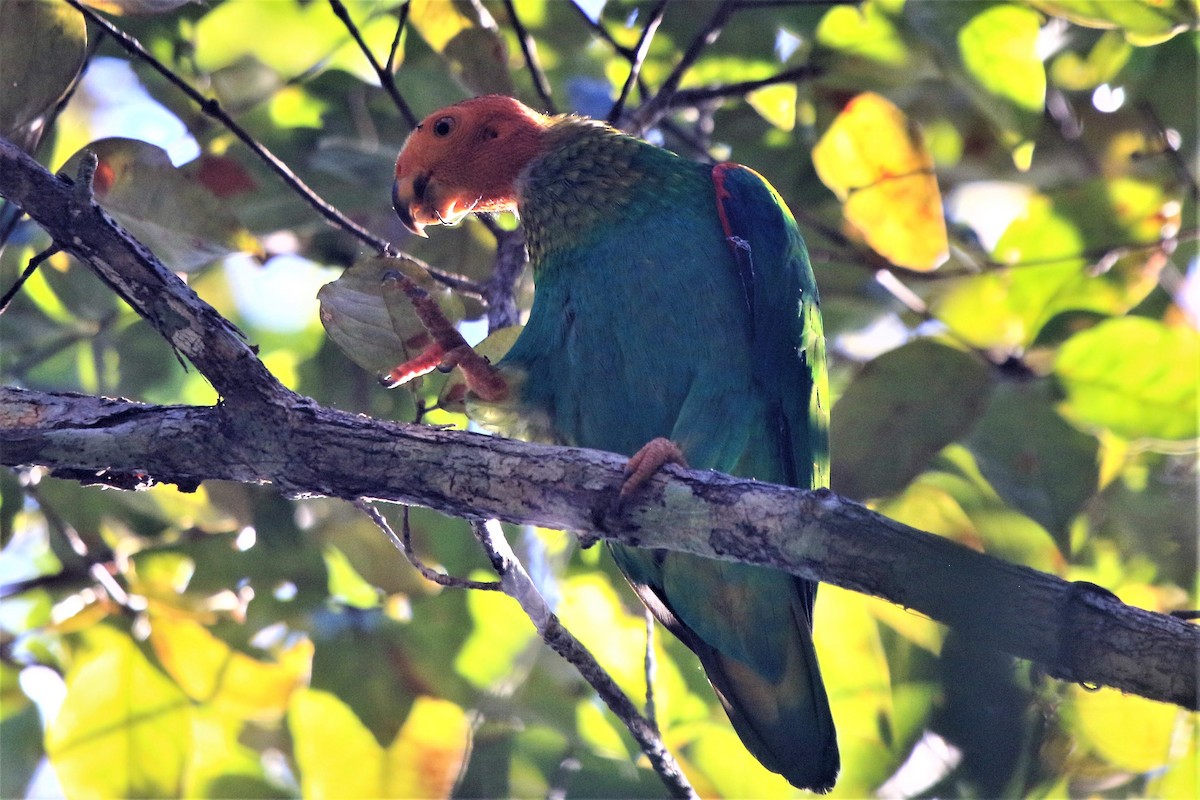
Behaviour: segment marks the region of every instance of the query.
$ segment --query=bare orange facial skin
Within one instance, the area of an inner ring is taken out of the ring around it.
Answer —
[[[516,203],[516,180],[521,171],[540,151],[542,135],[550,119],[507,96],[488,95],[461,102],[438,111],[425,118],[409,136],[398,156],[392,203],[400,220],[414,234],[425,236],[424,227],[431,224],[453,224],[472,212],[513,210]]]

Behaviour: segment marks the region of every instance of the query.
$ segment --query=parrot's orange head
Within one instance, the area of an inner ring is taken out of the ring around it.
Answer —
[[[472,212],[514,210],[516,203],[516,180],[521,171],[541,149],[541,137],[550,119],[507,96],[488,95],[461,102],[431,114],[419,124],[406,141],[397,159],[393,198],[395,211],[407,229],[424,237],[423,226],[436,223],[453,224]]]

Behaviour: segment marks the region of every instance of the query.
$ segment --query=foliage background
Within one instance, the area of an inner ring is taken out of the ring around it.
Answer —
[[[689,156],[737,159],[765,173],[795,211],[813,253],[833,357],[834,489],[912,525],[1066,578],[1096,582],[1133,604],[1160,610],[1196,606],[1197,272],[1197,8],[1194,2],[1035,0],[990,3],[869,0],[860,4],[743,2],[682,75],[673,107],[656,120],[645,106],[725,4],[669,2],[621,121]],[[541,644],[513,601],[494,593],[441,590],[423,580],[360,512],[338,501],[282,499],[272,488],[207,482],[197,491],[103,492],[27,469],[0,476],[0,580],[11,586],[0,614],[0,796],[22,796],[45,755],[54,767],[32,789],[82,796],[659,796],[663,791],[629,738],[574,672]],[[444,377],[390,393],[326,334],[315,294],[369,249],[326,223],[237,139],[64,2],[0,0],[0,74],[20,87],[0,99],[2,132],[59,170],[86,144],[100,155],[97,198],[257,345],[264,362],[289,386],[322,403],[384,417],[465,426],[466,418],[438,405]],[[1196,795],[1196,716],[1134,697],[1057,683],[884,602],[823,587],[816,636],[845,756],[837,795]],[[493,272],[495,237],[516,221],[472,222],[419,241],[406,237],[387,205],[392,163],[409,127],[330,3],[239,0],[199,4],[100,1],[157,59],[221,106],[334,206],[378,236],[477,287]],[[658,3],[413,2],[346,2],[357,29],[382,63],[403,19],[394,73],[400,96],[419,116],[469,94],[501,90],[546,108],[534,79],[542,72],[555,108],[606,117]],[[173,403],[214,403],[215,393],[83,266],[59,254],[35,272],[0,318],[3,383]],[[634,698],[645,694],[643,613],[605,556],[555,532],[523,530],[510,536],[560,616]],[[655,705],[665,738],[701,794],[741,797],[794,794],[743,752],[689,653],[669,636],[655,636]],[[456,575],[486,577],[486,564],[464,522],[413,510],[413,541],[423,559]],[[48,237],[4,206],[0,286],[10,287]],[[328,290],[324,316],[334,336],[387,336],[390,322],[347,320]],[[461,292],[459,314],[469,320],[484,313],[477,292]],[[536,46],[536,70],[522,49],[517,20]],[[515,294],[526,309],[532,289],[523,278]]]

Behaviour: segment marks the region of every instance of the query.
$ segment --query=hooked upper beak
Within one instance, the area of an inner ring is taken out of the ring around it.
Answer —
[[[427,221],[416,218],[422,211],[420,204],[423,199],[424,189],[428,182],[427,178],[416,182],[411,175],[397,177],[394,182],[392,193],[393,208],[404,227],[414,234],[425,238],[429,236],[423,231]]]

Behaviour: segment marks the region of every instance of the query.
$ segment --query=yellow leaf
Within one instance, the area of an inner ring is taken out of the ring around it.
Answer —
[[[1149,700],[1106,687],[1090,692],[1081,687],[1074,687],[1063,713],[1081,743],[1101,758],[1122,769],[1143,774],[1168,764],[1177,727],[1187,714],[1173,705]]]
[[[349,707],[333,694],[315,690],[303,690],[294,697],[289,718],[301,780],[302,795],[306,798],[379,798],[448,797],[460,770],[469,744],[469,724],[464,710],[447,701],[428,697],[419,697],[395,740],[385,751]]]
[[[66,699],[46,733],[46,750],[65,795],[76,798],[172,796],[178,792],[186,771],[192,746],[193,709],[187,697],[145,658],[130,636],[100,624],[85,633],[87,649],[66,674]]]
[[[844,215],[874,250],[897,266],[920,271],[933,270],[947,258],[948,244],[940,193],[933,170],[933,159],[920,137],[902,111],[884,97],[870,92],[856,96],[840,113],[812,151],[813,162],[820,179],[844,202]]]
[[[283,714],[295,689],[307,681],[313,649],[310,641],[304,640],[285,651],[278,663],[260,661],[233,649],[193,619],[167,614],[152,614],[150,643],[165,669],[191,698],[245,718],[269,721]]]

